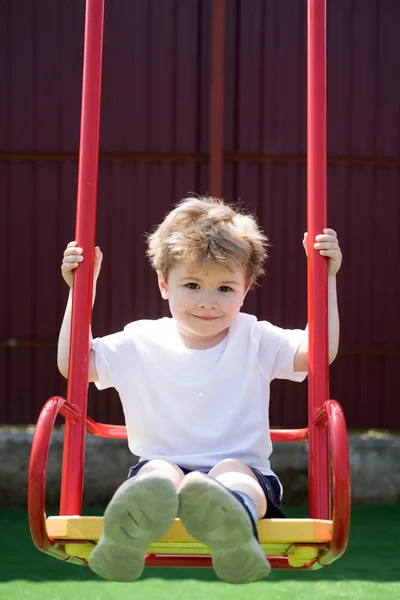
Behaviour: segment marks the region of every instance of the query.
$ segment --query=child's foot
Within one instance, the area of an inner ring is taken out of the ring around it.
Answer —
[[[146,474],[127,480],[113,498],[105,511],[103,533],[97,545],[92,552],[89,559],[89,566],[98,575],[106,579],[123,582],[134,581],[140,577],[144,568],[144,558],[149,545],[167,533],[172,525],[177,514],[178,504],[178,498],[174,485],[170,480],[161,478],[152,474]]]
[[[230,491],[215,480],[199,472],[193,472],[186,476],[179,490],[179,515],[183,525],[190,535],[209,547],[214,569],[219,578],[230,583],[245,583],[261,580],[270,574],[270,565],[255,535],[253,527],[253,521],[242,504]]]

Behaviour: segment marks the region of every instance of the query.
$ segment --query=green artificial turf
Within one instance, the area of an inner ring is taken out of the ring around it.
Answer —
[[[330,567],[313,572],[274,571],[267,580],[252,584],[233,586],[218,580],[212,570],[174,569],[160,569],[148,568],[140,580],[130,584],[121,584],[100,580],[86,567],[65,564],[41,553],[34,548],[30,538],[26,512],[22,510],[4,509],[0,511],[0,532],[2,544],[0,554],[0,600],[125,600],[129,599],[136,600],[255,600],[259,597],[276,600],[339,600],[343,599],[364,600],[400,600],[400,506],[377,507],[354,507],[352,513],[350,542],[345,555]],[[287,510],[287,517],[305,517],[305,511]],[[92,511],[86,514],[100,514]]]

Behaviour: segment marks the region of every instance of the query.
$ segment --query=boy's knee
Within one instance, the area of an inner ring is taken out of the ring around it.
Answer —
[[[239,460],[235,459],[227,459],[217,464],[208,474],[224,486],[232,491],[242,492],[251,498],[257,510],[259,519],[266,513],[267,505],[267,501],[264,493],[256,477],[250,468],[246,464]]]
[[[215,478],[224,473],[231,472],[235,472],[244,473],[252,475],[251,469],[244,463],[237,459],[229,458],[220,462],[216,465],[209,471],[209,475]]]
[[[177,489],[184,477],[183,471],[175,464],[167,460],[163,459],[153,459],[146,463],[140,470],[137,476],[148,473],[152,473],[155,475],[159,474],[161,476],[168,477],[174,484]]]

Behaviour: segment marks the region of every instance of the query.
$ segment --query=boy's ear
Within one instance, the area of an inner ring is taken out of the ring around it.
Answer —
[[[162,272],[161,271],[157,271],[158,281],[158,283],[161,295],[163,299],[167,300],[168,298],[168,285],[166,281]]]

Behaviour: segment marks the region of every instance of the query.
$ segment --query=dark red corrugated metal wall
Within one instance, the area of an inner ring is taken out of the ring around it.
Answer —
[[[0,224],[1,263],[0,330],[0,423],[32,423],[48,396],[66,391],[56,369],[56,340],[67,294],[58,270],[64,245],[73,237],[78,148],[84,3],[77,0],[33,4],[30,0],[9,0],[1,4],[0,68],[0,185],[3,212]],[[144,233],[161,220],[171,204],[190,190],[205,192],[208,186],[211,0],[123,0],[106,3],[105,39],[99,194],[98,240],[106,255],[93,318],[95,334],[101,335],[122,327],[128,320],[156,316],[167,309],[158,296],[155,279],[145,260]],[[400,75],[396,62],[400,52],[400,4],[395,0],[328,0],[328,123],[330,224],[338,230],[345,260],[338,279],[342,326],[341,353],[331,369],[332,395],[343,403],[349,426],[400,428],[400,410],[392,398],[399,397],[400,331],[396,321],[396,300],[400,291],[398,216],[400,147],[399,125]],[[243,205],[256,211],[273,244],[262,287],[249,298],[246,309],[281,326],[304,326],[306,315],[305,261],[300,240],[305,227],[306,69],[305,44],[306,20],[305,0],[228,0],[226,28],[225,141],[224,196],[229,200],[241,199]],[[306,387],[274,382],[273,424],[284,426],[305,425]],[[114,421],[121,417],[116,394],[90,392],[90,413],[99,420]]]

